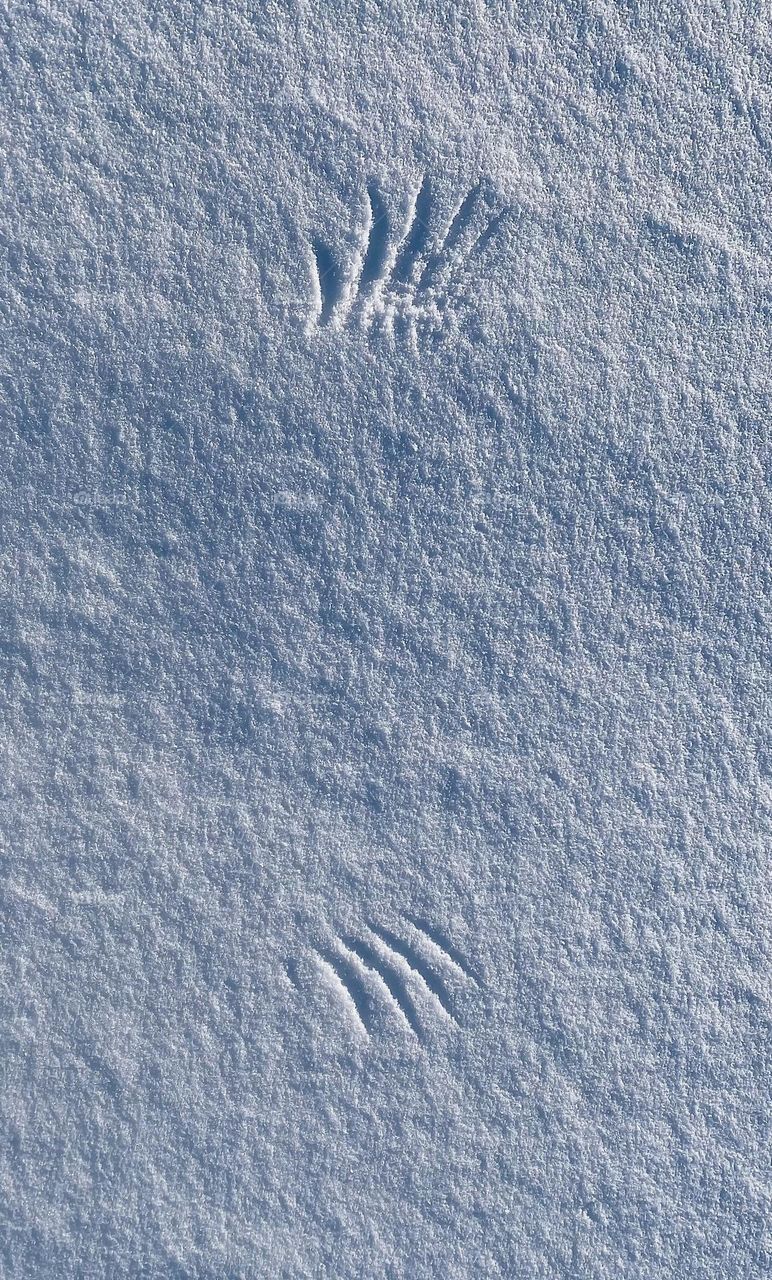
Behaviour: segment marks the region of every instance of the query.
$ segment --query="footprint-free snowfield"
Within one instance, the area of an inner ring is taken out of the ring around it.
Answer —
[[[3,176],[0,227],[1,880],[0,1273],[11,1280],[191,1277],[255,1280],[758,1280],[772,1265],[769,1158],[770,1062],[770,324],[772,171],[771,20],[752,5],[405,3],[75,3],[7,4],[0,18]]]

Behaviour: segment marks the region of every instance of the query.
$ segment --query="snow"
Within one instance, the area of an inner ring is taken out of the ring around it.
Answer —
[[[7,4],[3,18],[2,366],[0,370],[2,575],[2,1117],[0,1271],[9,1277],[247,1277],[754,1280],[770,1269],[770,564],[769,340],[772,182],[769,18],[755,5],[558,4],[164,0],[133,5]]]

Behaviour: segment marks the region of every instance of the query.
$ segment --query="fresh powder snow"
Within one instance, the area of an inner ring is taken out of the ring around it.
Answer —
[[[10,1280],[195,1277],[217,1280],[758,1280],[772,1269],[770,816],[772,809],[772,547],[770,417],[772,282],[772,19],[767,5],[721,0],[645,6],[632,0],[46,0],[7,0],[1,7],[0,379],[2,1083],[0,1274]]]

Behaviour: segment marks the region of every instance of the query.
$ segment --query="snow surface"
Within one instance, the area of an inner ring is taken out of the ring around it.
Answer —
[[[770,1191],[770,611],[771,22],[766,4],[368,0],[7,1],[2,7],[2,353],[0,357],[2,573],[2,1105],[0,1273],[15,1277],[251,1277],[745,1280],[770,1273]]]

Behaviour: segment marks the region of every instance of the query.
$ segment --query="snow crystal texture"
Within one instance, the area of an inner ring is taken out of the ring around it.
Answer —
[[[651,6],[632,0],[137,0],[7,0],[0,15],[3,196],[0,211],[1,624],[2,1101],[0,1271],[8,1280],[134,1277],[537,1280],[756,1280],[772,1268],[769,847],[772,803],[770,428],[772,25],[767,6],[718,0]]]

